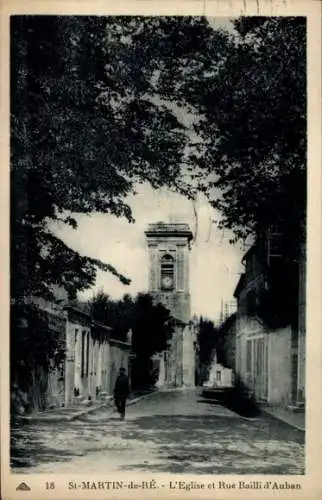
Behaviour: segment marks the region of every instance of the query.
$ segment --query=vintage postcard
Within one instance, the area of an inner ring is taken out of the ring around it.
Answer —
[[[149,1],[1,2],[1,142],[2,263],[1,412],[1,487],[3,499],[174,498],[222,499],[321,498],[322,349],[321,334],[321,3],[315,0]]]

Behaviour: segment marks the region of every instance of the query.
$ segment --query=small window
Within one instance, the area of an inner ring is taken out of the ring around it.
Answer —
[[[219,381],[220,383],[221,379],[221,372],[222,371],[218,370],[217,369],[216,376],[217,381]]]

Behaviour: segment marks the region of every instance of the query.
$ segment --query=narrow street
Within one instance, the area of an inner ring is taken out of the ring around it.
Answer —
[[[203,401],[197,389],[153,394],[128,408],[125,422],[121,421],[116,413],[111,414],[111,410],[102,409],[70,422],[53,422],[27,423],[13,431],[12,456],[20,459],[12,461],[12,471],[22,473],[95,473],[121,471],[206,474],[304,474],[304,433],[265,415],[253,420],[247,420],[218,405]]]

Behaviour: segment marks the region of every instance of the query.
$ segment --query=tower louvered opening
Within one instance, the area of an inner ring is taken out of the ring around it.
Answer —
[[[171,255],[167,254],[162,257],[161,262],[161,281],[162,287],[168,288],[172,288],[174,283],[174,259]]]

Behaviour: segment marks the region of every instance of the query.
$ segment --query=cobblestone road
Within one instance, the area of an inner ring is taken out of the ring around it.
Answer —
[[[124,471],[205,474],[304,474],[304,434],[268,416],[262,416],[252,421],[246,420],[220,406],[204,402],[194,390],[157,393],[128,408],[126,420],[121,422],[117,414],[111,415],[110,410],[101,409],[78,420],[67,422],[53,422],[27,423],[12,432],[12,471],[22,473],[94,473]]]

